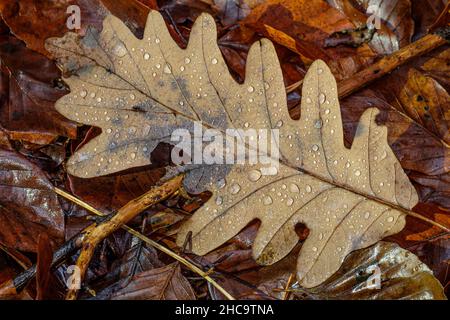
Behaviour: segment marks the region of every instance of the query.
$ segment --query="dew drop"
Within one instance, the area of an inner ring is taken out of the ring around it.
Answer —
[[[312,247],[312,250],[315,252],[318,250],[317,247]]]
[[[322,240],[324,236],[323,233],[320,233],[319,236],[319,240]]]
[[[356,176],[360,176],[361,175],[361,171],[360,170],[356,170],[355,173]]]
[[[322,74],[323,73],[323,69],[321,68],[320,67],[317,71],[318,74]]]
[[[235,183],[232,185],[231,185],[230,189],[230,193],[233,194],[237,194],[240,190],[241,188],[239,184]]]
[[[180,71],[184,71],[185,69],[184,65],[183,67],[182,65],[180,68]]]
[[[186,64],[189,64],[191,62],[190,58],[186,57],[184,60]]]
[[[128,130],[129,133],[132,134],[136,133],[137,130],[136,127],[130,127]]]
[[[393,222],[394,221],[394,217],[391,216],[387,218],[388,223],[389,222]]]
[[[300,191],[298,186],[296,184],[292,183],[291,183],[289,187],[289,190],[294,193],[299,193],[299,191]]]
[[[105,131],[109,134],[113,131],[111,130],[113,129],[109,128]]]
[[[248,177],[250,181],[254,182],[258,181],[261,177],[261,175],[262,175],[260,171],[256,169],[249,171]]]
[[[173,73],[172,72],[170,64],[166,63],[168,64],[165,64],[164,69],[163,68],[164,73],[169,74]]]
[[[101,96],[100,98],[99,96],[97,99],[97,102],[101,102],[102,100]]]
[[[156,38],[155,39],[155,43],[158,43],[156,44],[160,43],[160,39],[158,37]]]
[[[312,102],[311,98],[308,97],[306,100],[306,101],[308,104]]]
[[[318,151],[319,150],[319,146],[317,145],[313,145],[312,148],[313,151]]]
[[[136,157],[136,153],[132,152],[134,153],[130,153],[132,154],[130,155],[132,159],[135,159]]]
[[[225,179],[221,178],[223,179],[219,179],[217,182],[217,187],[220,189],[224,188],[226,186],[226,182]]]
[[[319,103],[322,104],[325,102],[326,98],[326,97],[324,93],[320,93],[319,96]]]
[[[215,65],[216,64],[218,63],[218,60],[215,58],[214,57],[211,61],[211,63]]]
[[[272,198],[270,196],[266,196],[265,198],[264,196],[263,203],[265,205],[271,205],[273,202]]]
[[[249,86],[247,89],[248,92],[250,93],[254,92],[254,87],[253,86]]]
[[[119,43],[113,48],[113,52],[116,56],[121,57],[125,56],[127,54],[127,50],[123,43]]]
[[[323,124],[321,119],[319,119],[315,121],[314,126],[314,127],[319,129],[321,128]]]
[[[368,211],[364,213],[364,217],[365,219],[369,219],[370,215],[370,211],[369,213]]]
[[[149,60],[150,56],[149,53],[145,53],[143,57],[144,57],[145,60]]]
[[[295,201],[291,198],[288,198],[286,201],[286,205],[288,206],[292,206],[292,205],[294,202]]]
[[[340,252],[342,251],[342,247],[337,247],[337,251]]]
[[[326,109],[324,112],[325,114],[329,114],[330,113],[330,109]]]
[[[219,195],[216,199],[215,203],[218,205],[221,205],[223,202],[223,198],[220,196]]]
[[[306,192],[309,193],[312,191],[312,187],[310,185],[306,185]]]
[[[86,90],[82,90],[80,93],[80,96],[84,98],[85,97],[87,96],[87,91]]]
[[[279,128],[283,126],[283,122],[284,121],[280,120],[276,123],[276,127],[277,127]]]
[[[130,98],[131,100],[135,100],[135,98],[136,98],[134,94],[130,94]]]

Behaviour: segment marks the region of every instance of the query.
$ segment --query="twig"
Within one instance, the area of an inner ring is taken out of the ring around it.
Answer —
[[[286,285],[282,300],[288,300],[289,297],[291,292],[289,290],[290,287],[295,278],[295,273],[291,273],[286,284]]]

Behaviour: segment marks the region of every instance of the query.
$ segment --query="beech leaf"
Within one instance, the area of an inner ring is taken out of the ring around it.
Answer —
[[[262,175],[263,164],[225,165],[188,167],[185,182],[191,190],[209,189],[214,195],[181,229],[178,235],[178,244],[182,246],[188,233],[192,231],[192,250],[198,254],[205,254],[226,242],[253,220],[260,219],[261,225],[253,245],[253,256],[258,263],[271,264],[286,256],[299,241],[294,227],[301,222],[311,230],[299,253],[297,276],[302,287],[316,287],[338,270],[348,253],[369,246],[387,236],[398,232],[405,226],[405,213],[418,202],[418,196],[387,142],[387,129],[376,124],[377,108],[367,109],[361,117],[351,149],[344,146],[342,121],[335,79],[325,63],[319,59],[311,65],[304,79],[300,120],[292,120],[288,112],[283,78],[277,55],[271,42],[265,39],[255,43],[249,50],[245,82],[241,85],[232,78],[217,45],[215,23],[211,16],[203,13],[193,26],[187,48],[183,50],[173,41],[160,14],[153,10],[149,15],[143,38],[138,40],[118,18],[109,15],[105,20],[103,30],[96,39],[76,43],[78,50],[70,50],[75,42],[66,43],[60,39],[52,39],[48,48],[67,61],[77,59],[73,53],[93,52],[91,61],[74,76],[66,80],[72,92],[55,103],[57,110],[70,119],[102,128],[102,133],[76,152],[68,162],[68,171],[75,176],[89,178],[149,164],[151,152],[160,141],[169,142],[172,131],[177,128],[187,128],[192,131],[194,121],[202,121],[203,126],[224,132],[228,128],[279,129],[280,165],[275,175]],[[215,183],[224,174],[226,179]]]

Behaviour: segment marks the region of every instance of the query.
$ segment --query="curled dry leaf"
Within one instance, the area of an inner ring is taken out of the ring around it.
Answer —
[[[424,300],[433,299],[446,300],[442,285],[433,275],[432,271],[413,254],[393,243],[382,241],[371,247],[351,253],[346,259],[339,271],[319,287],[307,291],[312,297],[330,299],[413,299]],[[379,290],[376,288],[372,279],[376,278],[375,271],[379,267],[381,281]]]
[[[53,191],[53,186],[48,180],[45,174],[35,165],[31,163],[24,157],[12,151],[0,150],[0,223],[3,227],[0,231],[0,242],[7,247],[27,251],[36,252],[39,234],[46,233],[50,239],[56,242],[62,242],[64,231],[64,214],[60,206],[56,195]]]
[[[245,84],[240,85],[232,79],[217,46],[215,24],[211,16],[204,14],[195,22],[187,49],[181,50],[171,38],[159,13],[150,12],[143,39],[137,39],[118,18],[108,16],[97,42],[105,59],[97,61],[67,80],[72,92],[58,101],[56,107],[66,117],[87,124],[100,126],[104,132],[75,153],[69,161],[68,169],[71,174],[85,178],[108,174],[133,167],[149,164],[149,154],[159,141],[167,139],[175,127],[192,128],[194,121],[201,120],[204,126],[223,132],[227,128],[279,129],[280,166],[274,175],[262,175],[262,165],[232,165],[199,166],[205,181],[199,181],[197,170],[187,172],[186,183],[192,190],[200,190],[206,186],[214,195],[180,230],[177,244],[182,245],[188,232],[192,232],[193,252],[204,254],[226,242],[254,219],[262,220],[253,248],[253,256],[260,264],[272,264],[288,254],[298,242],[294,226],[303,222],[311,231],[300,252],[297,277],[304,288],[317,286],[338,270],[346,255],[352,251],[372,245],[382,238],[400,231],[405,223],[404,213],[417,203],[417,194],[388,144],[386,128],[376,124],[377,109],[369,108],[361,117],[351,149],[344,147],[342,122],[335,79],[326,64],[319,60],[312,64],[303,82],[302,118],[297,121],[289,118],[282,74],[273,45],[264,39],[254,44],[249,51]],[[221,173],[228,175],[218,184],[213,183]],[[61,40],[53,40],[53,45],[61,46]]]

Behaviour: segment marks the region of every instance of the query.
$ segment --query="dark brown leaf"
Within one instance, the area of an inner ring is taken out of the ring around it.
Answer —
[[[164,267],[149,270],[141,273],[133,277],[131,281],[124,280],[104,290],[97,295],[96,299],[129,300],[196,300],[195,295],[187,279],[182,275],[180,266],[177,263],[173,263]]]
[[[23,140],[38,144],[48,144],[59,135],[71,138],[76,138],[76,124],[61,116],[54,108],[54,102],[69,92],[60,81],[60,72],[52,61],[28,49],[19,41],[12,37],[0,37],[0,57],[1,61],[0,88],[0,123],[8,132],[11,140]]]
[[[51,240],[58,243],[62,241],[64,234],[64,215],[61,209],[56,195],[53,191],[53,186],[48,180],[45,174],[36,166],[20,155],[12,151],[0,150],[0,224],[3,226],[0,230],[0,242],[7,247],[34,252],[37,250],[37,242],[39,234],[46,232]]]

